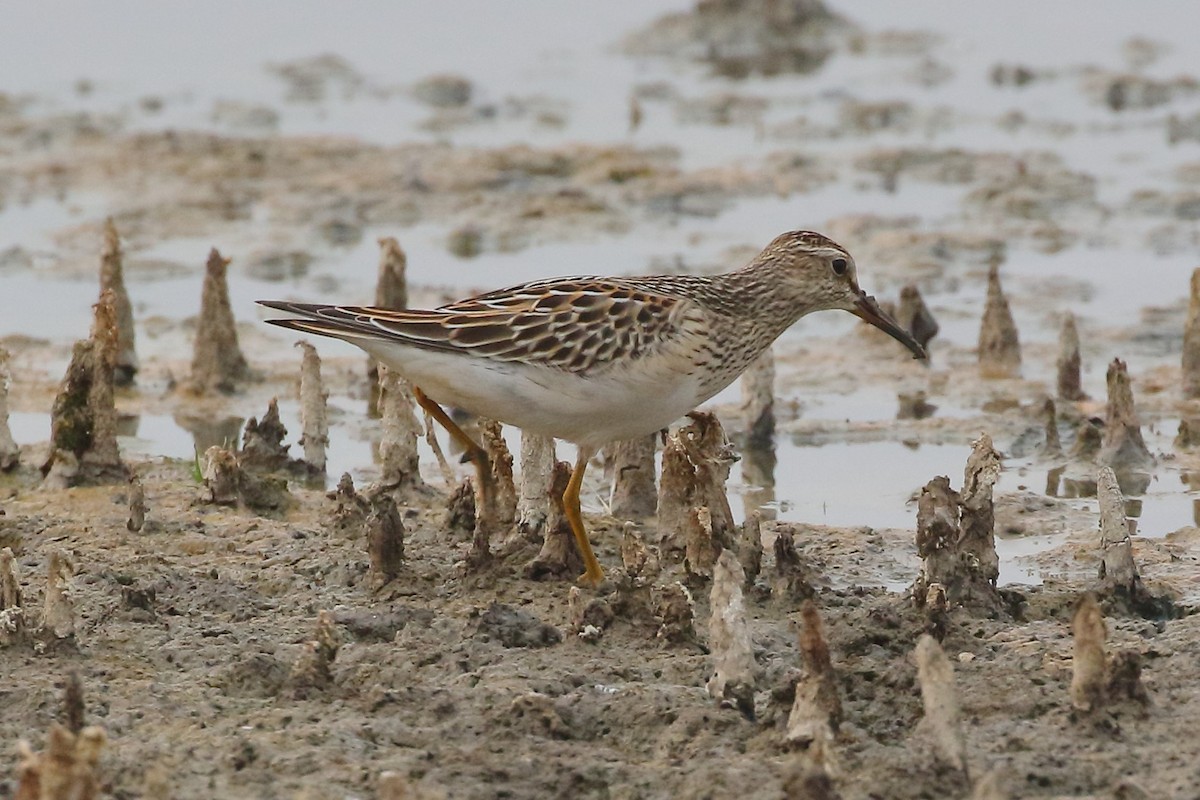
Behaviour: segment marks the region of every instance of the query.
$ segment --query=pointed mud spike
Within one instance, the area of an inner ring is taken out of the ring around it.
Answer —
[[[924,718],[922,723],[933,737],[935,755],[941,762],[965,775],[967,767],[964,739],[961,727],[959,706],[952,665],[942,648],[933,637],[926,634],[921,636],[915,650],[915,656],[924,709]]]
[[[675,582],[664,587],[661,592],[656,612],[659,623],[657,638],[676,644],[693,643],[697,640],[694,625],[695,611],[692,595],[682,583]]]
[[[1044,438],[1040,453],[1043,458],[1051,459],[1060,458],[1063,454],[1057,423],[1057,410],[1053,399],[1048,397],[1043,401],[1042,411],[1044,430]]]
[[[406,277],[407,265],[407,256],[395,238],[391,237],[379,238],[380,257],[374,303],[377,307],[395,310],[402,310],[408,308],[408,297]],[[368,416],[379,417],[379,378],[378,363],[372,358],[368,358]]]
[[[43,608],[43,630],[58,639],[66,639],[74,636],[76,625],[75,605],[70,583],[74,571],[70,562],[62,551],[55,549],[50,552],[47,568],[47,586]]]
[[[523,537],[535,541],[545,535],[551,507],[550,489],[555,461],[555,447],[553,438],[522,431],[520,458],[521,472],[517,503],[517,529]]]
[[[843,712],[838,689],[838,678],[834,670],[821,616],[812,600],[805,600],[801,608],[802,625],[800,635],[800,648],[803,660],[804,675],[796,683],[794,701],[789,715],[784,740],[789,746],[807,748],[815,742],[831,745],[842,721]]]
[[[738,555],[745,573],[745,584],[747,588],[754,584],[761,570],[763,551],[762,535],[761,531],[762,515],[761,511],[756,510],[747,515],[741,527],[741,531],[738,542]]]
[[[147,509],[143,484],[136,475],[132,475],[129,482],[128,513],[126,528],[132,532],[140,532],[145,524],[145,517]]]
[[[1077,606],[1072,621],[1073,649],[1070,695],[1073,707],[1081,711],[1089,711],[1103,704],[1107,679],[1107,657],[1106,650],[1107,628],[1103,614],[1094,595],[1089,592],[1085,594]]]
[[[136,349],[134,323],[132,307],[123,276],[123,256],[118,232],[111,217],[106,220],[104,227],[104,247],[101,258],[100,277],[100,294],[109,290],[113,291],[114,317],[116,332],[116,349],[114,379],[117,386],[127,386],[132,384],[139,367]]]
[[[1081,366],[1080,343],[1074,315],[1067,313],[1064,317],[1059,339],[1059,351],[1056,364],[1057,370],[1056,390],[1058,399],[1070,402],[1080,401],[1087,398],[1081,387]]]
[[[9,370],[10,355],[4,348],[0,346],[0,472],[10,471],[18,465],[20,457],[19,448],[13,438],[9,421],[8,394],[11,377]]]
[[[1114,359],[1107,371],[1107,405],[1103,441],[1096,459],[1099,464],[1112,467],[1117,472],[1144,470],[1152,466],[1155,460],[1144,441],[1134,403],[1134,399],[1126,364],[1119,359]]]
[[[1021,357],[1018,332],[1007,300],[1001,287],[997,264],[989,268],[987,298],[981,324],[978,347],[978,359],[983,377],[998,378],[1016,377],[1020,373]]]
[[[195,335],[190,385],[193,391],[203,393],[217,391],[230,394],[241,384],[253,376],[239,345],[235,319],[231,308],[226,274],[230,260],[224,259],[214,247],[208,256],[202,292],[201,307]]]
[[[706,687],[710,695],[723,705],[727,704],[737,708],[749,719],[754,719],[754,694],[756,679],[756,666],[746,614],[742,590],[744,571],[731,551],[725,549],[717,560],[714,570],[710,601],[709,645],[714,665],[714,672]]]
[[[775,408],[775,368],[772,348],[768,348],[750,364],[740,378],[742,402],[741,407],[746,446],[750,449],[762,449],[772,446],[776,427]]]
[[[1184,332],[1182,363],[1182,385],[1184,399],[1200,399],[1200,267],[1191,273],[1189,309]]]
[[[389,494],[381,493],[372,500],[372,508],[366,522],[368,553],[372,572],[380,583],[386,583],[399,575],[404,562],[404,544],[405,530],[396,504]]]
[[[319,611],[315,635],[312,640],[305,642],[299,656],[293,664],[291,672],[285,683],[284,687],[291,699],[306,699],[322,692],[333,683],[332,666],[340,647],[340,639],[336,625],[329,611]]]
[[[381,471],[380,485],[386,489],[400,491],[400,497],[425,484],[419,470],[419,455],[417,447],[417,440],[422,431],[414,410],[410,384],[393,370],[380,367],[381,388],[380,401],[382,436],[379,446],[379,455]]]
[[[481,420],[479,428],[480,432],[480,442],[487,454],[491,470],[492,488],[495,497],[496,529],[502,533],[510,531],[516,519],[518,500],[514,477],[514,460],[504,438],[501,423],[491,420]]]
[[[327,404],[328,394],[324,389],[321,373],[321,360],[314,346],[306,342],[296,342],[303,352],[300,376],[300,410],[302,433],[299,443],[303,446],[304,459],[317,473],[324,474],[326,470],[327,456],[326,451],[329,444],[329,433]]]
[[[896,315],[896,320],[904,329],[908,331],[921,347],[927,349],[928,344],[937,334],[939,330],[939,325],[926,305],[917,286],[912,283],[902,287]]]
[[[114,369],[116,349],[116,330],[114,320],[114,295],[107,290],[96,305],[91,338],[75,344],[70,365],[60,387],[51,412],[51,455],[41,469],[48,485],[57,487],[124,482],[128,477],[128,470],[121,460],[116,436],[117,420],[114,399]]]
[[[575,544],[573,533],[568,520],[563,500],[571,475],[571,466],[565,462],[555,462],[550,483],[546,490],[550,511],[546,522],[544,539],[540,551],[524,568],[524,575],[533,580],[574,580],[584,568],[583,560]]]
[[[656,514],[658,500],[655,479],[655,461],[657,434],[637,439],[616,442],[605,448],[605,472],[611,486],[610,509],[613,516],[628,520],[641,520]]]

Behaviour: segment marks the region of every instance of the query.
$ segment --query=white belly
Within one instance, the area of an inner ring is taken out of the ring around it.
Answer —
[[[591,373],[586,379],[570,372],[512,362],[495,362],[474,356],[372,342],[367,351],[423,390],[430,398],[525,430],[596,448],[616,440],[634,438],[661,430],[706,400],[694,379],[672,368],[674,361],[654,357],[633,365]]]

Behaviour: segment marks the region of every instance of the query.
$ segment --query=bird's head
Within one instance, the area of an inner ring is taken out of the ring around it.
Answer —
[[[844,248],[821,234],[809,231],[794,231],[779,235],[764,249],[750,266],[771,264],[771,271],[786,295],[794,300],[804,314],[812,311],[840,309],[848,311],[891,336],[910,350],[917,359],[926,359],[925,350],[916,340],[859,287],[854,259]]]

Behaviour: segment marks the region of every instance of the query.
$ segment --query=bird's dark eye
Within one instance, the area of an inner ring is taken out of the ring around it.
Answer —
[[[847,260],[843,258],[836,258],[831,261],[831,266],[836,275],[840,276],[845,274],[848,266]]]

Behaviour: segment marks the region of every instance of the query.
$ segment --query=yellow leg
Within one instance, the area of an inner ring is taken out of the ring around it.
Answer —
[[[592,549],[584,527],[580,507],[580,492],[585,471],[592,453],[589,449],[581,446],[575,466],[562,499],[566,516],[572,530],[576,544],[585,564],[585,573],[579,578],[580,582],[593,587],[598,586],[604,578],[604,572]]]
[[[485,450],[461,429],[438,404],[429,398],[419,387],[413,386],[413,394],[419,405],[437,421],[464,450],[463,461],[472,460],[476,466],[480,490],[485,498],[490,497],[491,485],[491,472],[490,461]]]

